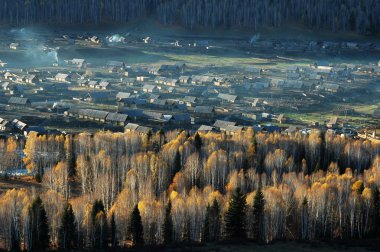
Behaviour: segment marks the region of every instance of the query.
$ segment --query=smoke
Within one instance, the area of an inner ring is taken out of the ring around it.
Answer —
[[[107,39],[110,44],[111,43],[125,43],[125,37],[121,36],[118,34],[113,34],[115,35],[107,36]]]
[[[249,42],[251,45],[258,41],[260,38],[260,34],[255,34],[250,38]]]
[[[44,38],[40,36],[33,30],[25,28],[21,28],[19,29],[11,29],[10,32],[11,36],[13,36],[14,40],[17,41],[32,65],[50,65],[54,63],[59,63],[59,57],[58,52],[59,48],[50,48],[44,45],[46,42]]]

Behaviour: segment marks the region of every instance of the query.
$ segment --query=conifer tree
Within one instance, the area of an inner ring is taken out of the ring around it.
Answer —
[[[117,231],[116,226],[115,215],[113,214],[112,213],[110,222],[111,232],[111,244],[112,248],[115,248],[117,244],[117,238],[116,233]]]
[[[104,207],[104,206],[101,200],[96,200],[93,205],[91,214],[92,218],[93,230],[93,247],[96,248],[106,248],[107,246],[108,229]]]
[[[14,251],[15,252],[20,251],[20,235],[19,230],[15,222],[13,220],[11,223],[11,246],[10,251]]]
[[[203,145],[202,140],[198,132],[196,132],[194,136],[194,145],[198,152],[201,150],[202,146]]]
[[[43,250],[48,248],[50,239],[49,229],[47,215],[41,199],[39,195],[33,202],[29,210],[29,233],[30,237],[29,244],[29,250]]]
[[[246,195],[239,189],[241,188],[236,188],[233,192],[229,203],[229,207],[225,215],[225,225],[224,236],[226,240],[231,240],[244,239],[246,236],[245,228],[246,214]]]
[[[61,225],[59,231],[59,244],[60,248],[69,250],[73,248],[76,235],[75,236],[76,230],[76,224],[75,217],[71,204],[68,203],[64,208],[62,217],[61,221]]]
[[[129,229],[129,231],[131,235],[132,241],[132,245],[135,246],[140,246],[144,245],[143,234],[143,227],[140,213],[137,205],[135,205],[131,215],[131,219]]]
[[[177,150],[175,155],[174,160],[173,166],[174,168],[173,175],[174,175],[181,170],[182,166],[181,158],[181,154],[180,154],[179,150]]]
[[[253,235],[254,239],[262,241],[264,240],[264,208],[265,202],[263,194],[260,188],[256,192],[254,199],[253,208]]]
[[[374,232],[376,237],[380,235],[380,192],[377,186],[373,190],[373,207],[374,205],[373,220]]]
[[[165,245],[170,244],[172,243],[173,231],[173,225],[171,213],[171,201],[169,201],[167,205],[165,210],[165,214],[164,221],[162,229],[163,234],[164,242]]]
[[[210,240],[210,221],[209,219],[211,214],[210,213],[210,205],[208,204],[206,208],[205,220],[204,222],[202,238],[202,242],[209,242]]]

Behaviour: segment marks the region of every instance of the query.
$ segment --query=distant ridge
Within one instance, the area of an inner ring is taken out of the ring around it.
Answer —
[[[196,27],[223,28],[241,27],[255,30],[263,26],[271,26],[278,27],[284,24],[296,23],[307,28],[318,29],[323,29],[336,32],[343,31],[352,31],[362,34],[378,34],[380,29],[380,0],[367,0],[363,1],[355,0],[164,0],[50,0],[0,0],[0,23],[18,26],[32,24],[123,24],[136,19],[147,17],[152,18],[164,24],[177,24],[191,29]]]

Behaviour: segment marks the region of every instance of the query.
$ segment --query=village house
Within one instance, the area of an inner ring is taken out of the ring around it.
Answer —
[[[87,119],[96,121],[105,122],[106,120],[106,118],[109,112],[105,111],[90,109],[79,109],[78,111],[78,115],[80,119]]]
[[[107,81],[102,81],[94,88],[105,90],[109,88],[110,87],[110,83]]]
[[[88,87],[92,88],[96,88],[98,85],[98,81],[94,80],[92,80],[88,82]]]
[[[158,87],[155,85],[145,84],[143,87],[143,92],[148,93],[155,93],[159,91]]]
[[[225,132],[225,134],[231,136],[239,134],[243,132],[244,128],[243,126],[228,125],[224,130],[221,130]]]
[[[128,116],[129,115],[117,113],[108,113],[106,117],[106,122],[112,123],[112,124],[120,126],[125,126],[127,122]]]
[[[125,67],[125,64],[123,62],[117,61],[109,61],[106,63],[106,67],[108,68],[109,73],[112,73],[120,71],[124,71]]]
[[[17,50],[19,46],[19,44],[17,43],[11,43],[9,46],[9,48],[13,50]]]
[[[0,131],[4,132],[5,131],[8,129],[10,124],[9,121],[6,120],[2,118],[0,118]]]
[[[205,134],[211,132],[216,132],[214,133],[218,132],[214,127],[206,125],[202,125],[198,128],[197,132]]]
[[[337,93],[344,92],[344,88],[337,84],[329,83],[325,83],[316,87],[319,90],[326,91],[324,92]]]
[[[131,93],[123,92],[118,92],[116,96],[116,100],[118,101],[122,101],[121,100],[129,98],[131,95]]]
[[[226,94],[220,93],[219,95],[218,93],[218,98],[223,102],[235,103],[237,101],[238,97],[235,95]]]
[[[338,117],[336,116],[332,116],[334,117],[331,117],[329,122],[325,125],[329,128],[334,129],[338,128],[339,124],[338,123]]]
[[[208,118],[211,119],[210,117],[214,116],[215,110],[213,106],[197,106],[194,108],[194,112],[197,116],[202,117]]]
[[[20,131],[23,132],[28,126],[27,124],[17,119],[13,119],[15,120],[12,120],[11,124],[15,129]]]
[[[136,133],[141,136],[146,136],[152,134],[153,129],[149,127],[143,126],[141,126],[137,124],[132,123],[128,123],[125,127],[125,132],[129,133],[132,132]]]
[[[185,96],[182,100],[181,102],[185,104],[186,104],[187,107],[191,107],[195,105],[198,101],[198,98],[193,96]]]
[[[216,80],[215,79],[214,77],[198,75],[193,75],[191,78],[191,83],[197,85],[205,85],[214,84],[212,83]]]
[[[75,58],[71,60],[67,60],[66,62],[68,65],[72,65],[77,67],[80,68],[85,68],[87,67],[87,63],[85,59],[81,59]]]
[[[180,76],[179,78],[179,82],[183,84],[187,84],[191,82],[191,77],[189,76]]]
[[[55,81],[62,82],[70,82],[70,78],[69,74],[59,73],[55,76],[54,80],[55,78]]]
[[[36,75],[32,74],[28,74],[30,75],[26,75],[24,78],[25,83],[30,84],[36,84],[40,81],[39,80]]]
[[[236,126],[237,123],[235,122],[220,120],[216,120],[214,124],[213,123],[213,127],[218,128],[221,130],[225,130],[227,127],[233,125],[231,126]]]
[[[18,97],[10,97],[9,101],[8,102],[9,105],[18,107],[21,106],[23,107],[30,106],[31,103],[30,102],[28,98]]]

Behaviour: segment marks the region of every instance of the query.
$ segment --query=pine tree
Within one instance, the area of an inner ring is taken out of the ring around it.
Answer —
[[[133,210],[131,215],[131,219],[129,229],[129,231],[131,235],[132,241],[132,245],[135,246],[140,246],[144,245],[143,234],[143,227],[141,218],[139,210],[137,205],[136,205]]]
[[[180,154],[179,150],[177,150],[174,158],[173,168],[174,166],[173,175],[174,175],[181,170],[182,166],[181,158],[181,154]]]
[[[202,140],[198,132],[196,132],[194,138],[194,145],[198,152],[201,150],[202,146],[203,145]]]
[[[373,221],[374,233],[376,237],[380,235],[380,192],[377,186],[373,190],[373,204],[374,208],[373,215]]]
[[[264,207],[265,203],[264,196],[260,188],[256,192],[254,199],[253,208],[253,236],[255,240],[258,240],[263,241],[264,239]]]
[[[111,232],[111,244],[112,248],[115,248],[117,244],[117,239],[116,234],[117,230],[116,225],[115,218],[114,214],[112,214],[110,222]]]
[[[11,246],[10,251],[14,251],[15,252],[20,251],[20,237],[19,230],[16,223],[12,219],[11,226]]]
[[[308,201],[306,197],[304,197],[301,208],[301,225],[300,236],[302,240],[304,240],[308,239],[309,219],[308,208]]]
[[[164,241],[164,244],[167,245],[172,243],[173,231],[173,226],[171,212],[171,201],[169,201],[167,205],[165,210],[165,214],[164,221],[162,229]]]
[[[76,236],[75,234],[76,232],[76,224],[75,217],[71,204],[68,203],[64,208],[63,213],[63,215],[61,221],[61,226],[59,230],[59,244],[60,248],[69,250],[73,248]]]
[[[220,213],[220,209],[218,201],[215,198],[214,200],[210,210],[210,241],[214,242],[219,240],[220,232],[220,224],[221,218]]]
[[[190,218],[191,217],[187,216],[184,221],[183,226],[184,224],[183,229],[182,238],[182,242],[186,243],[190,243],[191,242],[191,238],[190,229],[191,229],[190,224]]]
[[[108,228],[107,224],[105,211],[104,206],[101,200],[96,200],[93,205],[91,215],[92,219],[93,231],[93,240],[92,244],[94,248],[106,248],[107,246]]]
[[[225,215],[225,225],[224,236],[226,240],[231,240],[244,239],[246,236],[245,230],[246,202],[246,195],[238,188],[233,191],[231,199],[229,203],[229,207]]]
[[[29,210],[29,232],[30,236],[29,245],[29,250],[44,250],[48,248],[50,239],[48,221],[46,212],[40,197],[37,197],[33,202]]]
[[[211,216],[210,209],[210,205],[208,204],[206,208],[205,220],[204,222],[202,238],[202,242],[209,242],[210,240],[210,214]]]

